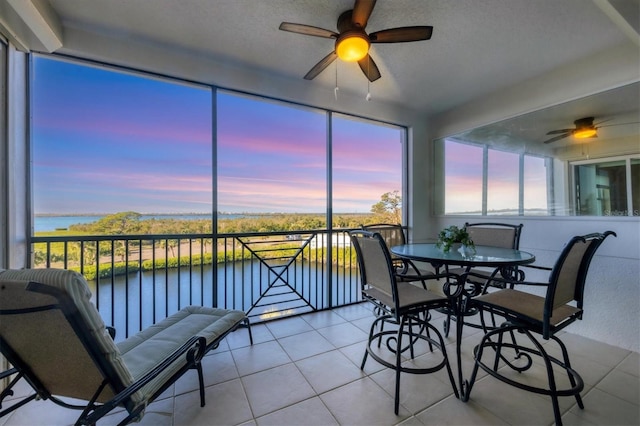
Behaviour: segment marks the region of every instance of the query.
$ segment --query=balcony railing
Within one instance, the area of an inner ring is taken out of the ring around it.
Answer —
[[[254,323],[360,302],[360,281],[355,252],[350,243],[348,229],[339,229],[328,235],[326,230],[232,234],[186,234],[75,236],[37,236],[31,238],[32,268],[54,267],[76,270],[85,276],[93,293],[93,300],[106,323],[118,328],[118,338],[125,338],[190,304],[244,310]]]

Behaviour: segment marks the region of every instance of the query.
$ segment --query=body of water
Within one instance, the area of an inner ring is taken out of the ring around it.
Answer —
[[[141,271],[125,275],[88,282],[92,295],[92,302],[96,304],[105,323],[116,327],[118,341],[123,339],[188,305],[215,306],[242,310],[248,313],[254,322],[265,320],[275,315],[291,315],[328,307],[329,286],[324,264],[315,265],[305,262],[293,265],[284,270],[273,264],[269,268],[261,261],[230,262],[226,267],[210,265],[153,271]],[[359,276],[357,269],[346,269],[332,266],[331,305],[336,306],[360,300]],[[282,262],[282,268],[288,263]]]
[[[106,216],[94,215],[79,215],[77,216],[36,216],[34,219],[34,232],[41,232],[54,231],[58,229],[68,229],[71,225],[91,223],[97,221]],[[174,215],[166,214],[160,215],[141,215],[141,220],[152,219],[171,219],[188,220],[211,219],[211,214],[188,214],[184,215],[176,214]],[[242,214],[219,214],[218,219],[234,219],[251,216]]]

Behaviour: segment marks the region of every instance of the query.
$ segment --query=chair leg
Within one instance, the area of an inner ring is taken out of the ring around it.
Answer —
[[[551,396],[554,415],[556,426],[562,426],[561,414],[559,406],[558,395],[555,378],[551,361],[547,353],[537,339],[533,338],[527,330],[525,332],[534,344],[541,355],[544,361],[546,367],[549,384],[550,396]]]
[[[374,331],[377,326],[377,323],[380,322],[384,323],[384,320],[381,320],[381,317],[378,317],[372,322],[369,333],[367,347],[365,350],[361,364],[361,370],[365,370],[364,369],[369,352],[369,346],[371,343],[372,338],[374,334]],[[380,336],[378,344],[379,347],[381,342],[382,337]]]
[[[198,375],[200,393],[200,397],[201,407],[205,407],[205,397],[204,388],[203,371],[201,362],[198,362],[196,366],[197,371]]]
[[[449,337],[449,333],[451,324],[451,314],[447,314],[446,317],[446,318],[443,324],[444,337]]]
[[[561,349],[563,356],[563,360],[565,365],[570,369],[572,369],[570,364],[568,352],[564,343],[560,339],[555,336],[550,337],[557,342]],[[584,405],[580,394],[579,392],[574,395],[577,403],[580,408],[584,410]],[[574,374],[568,374],[570,383],[574,389],[577,385],[577,384],[573,375]]]
[[[559,396],[574,396],[579,406],[583,408],[582,400],[579,393],[585,387],[581,377],[571,367],[565,345],[555,336],[549,336],[560,345],[563,355],[563,360],[556,359],[548,354],[543,346],[533,335],[531,331],[513,324],[505,324],[497,329],[487,332],[482,338],[480,342],[474,349],[475,365],[469,382],[465,384],[463,392],[463,400],[467,401],[476,378],[478,368],[481,368],[490,375],[508,384],[527,391],[549,396],[551,398],[556,425],[561,426],[562,422],[559,400]],[[501,374],[496,368],[496,364],[501,358],[513,369],[520,372],[528,369],[531,365],[531,358],[530,354],[541,357],[547,372],[548,388],[536,387],[519,382]],[[529,359],[526,367],[515,367],[506,360],[499,352],[504,348],[519,349],[519,355],[523,355]],[[533,343],[534,348],[525,347],[504,341],[503,334],[512,333],[516,330],[526,336]],[[553,363],[563,368],[567,374],[572,388],[559,389],[556,381]],[[482,362],[482,356],[485,348],[492,348],[497,353],[492,368]],[[491,338],[497,334],[497,341],[492,341]]]
[[[243,321],[248,331],[250,342],[251,345],[253,345],[253,339],[251,327],[249,320],[249,318],[245,318],[244,321]]]
[[[400,386],[401,370],[402,336],[406,318],[402,315],[401,319],[397,334],[396,362],[395,374],[396,374],[395,392],[394,407],[394,413],[398,416],[399,408],[399,400]],[[411,354],[413,358],[413,348],[411,348]],[[409,326],[411,326],[411,321],[409,321]],[[411,340],[411,334],[410,337]]]

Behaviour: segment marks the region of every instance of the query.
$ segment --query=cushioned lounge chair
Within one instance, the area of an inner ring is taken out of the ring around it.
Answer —
[[[75,424],[91,424],[118,407],[125,407],[125,416],[120,425],[140,419],[146,407],[188,370],[196,369],[199,379],[201,406],[205,404],[202,366],[200,361],[207,351],[216,347],[225,336],[242,324],[249,326],[248,320],[243,311],[189,306],[116,345],[113,340],[113,333],[106,327],[94,305],[90,301],[91,294],[83,275],[67,270],[46,269],[0,271],[0,349],[13,367],[2,375],[14,377],[11,383],[0,395],[0,402],[12,392],[12,387],[21,379],[27,380],[35,393],[0,412],[5,415],[36,398],[48,399],[62,406],[83,410]],[[87,403],[68,402],[60,398],[73,398]]]

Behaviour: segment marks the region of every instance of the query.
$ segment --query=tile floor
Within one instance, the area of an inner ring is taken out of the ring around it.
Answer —
[[[554,423],[551,403],[548,398],[516,389],[485,375],[476,382],[469,402],[465,403],[455,398],[444,370],[428,375],[403,374],[401,378],[401,407],[397,417],[393,412],[394,374],[369,358],[363,372],[359,368],[372,315],[368,304],[360,304],[252,326],[255,345],[249,347],[247,332],[241,329],[232,334],[204,359],[206,407],[200,408],[195,372],[189,372],[148,408],[140,424],[145,425],[470,425],[550,425]],[[585,410],[579,409],[571,396],[560,399],[564,425],[640,425],[640,354],[567,333],[562,336],[569,349],[574,368],[580,372],[585,382],[583,397]],[[0,419],[0,426],[31,425],[72,425],[78,413],[54,405],[48,401],[35,401]],[[470,352],[481,336],[476,329],[466,327],[463,338],[463,369],[468,377],[472,365]],[[534,383],[544,378],[544,370],[535,367],[524,377]],[[123,417],[121,412],[102,418],[98,425],[116,424]],[[447,348],[450,357],[455,357],[454,339],[449,338]],[[434,324],[442,324],[441,314],[435,314]],[[411,363],[429,359],[426,352]]]

